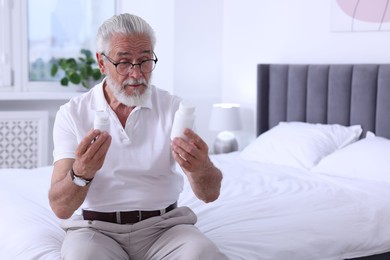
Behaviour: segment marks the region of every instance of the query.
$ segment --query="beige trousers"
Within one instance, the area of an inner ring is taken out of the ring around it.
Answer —
[[[170,260],[181,259],[189,260],[193,259],[210,260],[228,259],[225,255],[220,252],[213,242],[200,232],[198,228],[193,225],[197,222],[197,218],[193,211],[187,207],[179,207],[161,216],[149,218],[138,223],[121,225],[99,221],[91,221],[79,219],[71,219],[63,221],[62,226],[67,232],[62,246],[61,253],[63,259],[70,260],[97,260],[102,259],[106,260],[111,259],[141,260],[153,259],[157,260],[168,259]]]

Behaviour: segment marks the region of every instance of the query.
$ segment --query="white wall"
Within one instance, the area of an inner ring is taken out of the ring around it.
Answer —
[[[153,81],[156,85],[194,103],[197,107],[197,131],[211,147],[217,133],[207,130],[212,104],[218,102],[229,102],[240,103],[242,108],[243,131],[239,133],[241,147],[255,136],[256,76],[256,64],[261,63],[390,63],[390,32],[360,32],[350,33],[330,31],[331,0],[212,0],[141,0],[120,0],[119,12],[129,12],[139,15],[149,22],[155,30],[157,38],[156,52],[159,58],[159,62],[154,72]]]
[[[246,143],[247,137],[253,137],[255,133],[256,67],[257,63],[390,63],[390,32],[334,32],[330,31],[331,6],[332,0],[209,0],[121,0],[117,11],[134,13],[146,19],[155,30],[157,38],[156,52],[159,58],[159,62],[154,72],[153,82],[158,86],[191,101],[197,105],[197,131],[211,147],[216,134],[208,130],[208,123],[212,104],[216,102],[234,102],[242,104],[243,130],[241,134],[241,146]],[[1,101],[0,110],[20,109],[41,109],[44,103],[23,101],[23,104],[13,104]],[[52,101],[48,107],[52,118],[55,113],[59,102]]]
[[[239,1],[231,0],[224,0],[223,28],[222,95],[222,100],[235,100],[241,103],[246,111],[244,125],[245,129],[255,133],[256,75],[256,63],[390,63],[390,32],[334,32],[330,31],[331,5],[331,0],[243,0]]]
[[[208,130],[208,122],[212,104],[216,102],[233,102],[241,104],[244,129],[241,133],[243,144],[255,135],[256,75],[256,64],[261,63],[390,63],[390,32],[332,32],[330,27],[331,21],[331,0],[220,0],[171,0],[163,4],[158,0],[146,0],[141,3],[134,0],[127,2],[141,6],[136,8],[127,8],[126,11],[136,11],[153,25],[157,31],[159,54],[170,61],[163,61],[172,68],[166,71],[172,75],[172,92],[197,104],[197,130],[210,146],[216,134]],[[156,76],[155,84],[164,88],[169,81]],[[161,62],[155,74],[160,73],[163,68]],[[173,44],[160,45],[161,41]]]
[[[208,129],[211,108],[213,103],[219,102],[221,97],[222,55],[223,11],[223,0],[199,0],[185,1],[175,0],[175,42],[174,73],[174,89],[173,93],[180,96],[196,105],[196,131],[210,146],[215,138],[216,134]]]

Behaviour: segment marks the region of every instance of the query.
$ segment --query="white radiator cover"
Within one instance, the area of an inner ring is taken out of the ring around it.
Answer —
[[[0,168],[24,168],[29,169],[47,165],[48,139],[48,120],[49,116],[47,111],[8,111],[4,112],[0,112]]]

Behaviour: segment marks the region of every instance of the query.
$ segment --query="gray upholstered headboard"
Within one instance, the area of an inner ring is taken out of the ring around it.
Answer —
[[[335,123],[345,125],[359,124],[363,126],[364,131],[373,131],[379,136],[390,138],[390,64],[311,64],[307,65],[287,64],[259,64],[257,74],[257,134],[260,134],[282,121],[299,121],[315,123]]]

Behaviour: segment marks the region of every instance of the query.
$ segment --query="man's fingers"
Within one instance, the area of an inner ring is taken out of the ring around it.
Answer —
[[[88,149],[90,146],[92,142],[96,141],[97,135],[98,137],[101,133],[100,130],[97,130],[91,129],[81,141],[76,151],[76,155],[79,156],[83,155]]]
[[[101,168],[104,162],[106,155],[111,143],[111,136],[107,132],[103,132],[95,137],[95,142],[89,143],[84,153],[80,154],[76,154],[77,156],[75,163],[77,163],[77,169],[80,175],[86,176],[93,177],[97,170]],[[80,143],[79,150],[77,151],[82,151],[85,147],[85,142],[94,139],[88,138],[83,138],[83,144]]]
[[[202,138],[193,131],[192,130],[187,128],[184,133],[185,135],[188,139],[190,144],[194,145],[197,148],[201,150],[207,150],[208,148],[207,144],[204,142]]]
[[[104,140],[100,147],[99,148],[96,154],[96,156],[101,163],[101,165],[103,164],[104,160],[111,143],[112,137],[106,133],[105,133],[107,136]]]

